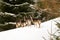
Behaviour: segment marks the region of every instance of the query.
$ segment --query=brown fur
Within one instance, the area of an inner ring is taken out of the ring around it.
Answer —
[[[37,26],[36,27],[40,28],[41,20],[37,19],[38,20],[33,20],[33,24]]]

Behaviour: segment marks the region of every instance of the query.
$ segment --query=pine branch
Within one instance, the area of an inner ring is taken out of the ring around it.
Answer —
[[[21,4],[15,4],[15,5],[7,3],[7,2],[0,1],[0,3],[2,3],[6,5],[11,6],[17,7],[20,6],[28,5],[30,4],[26,2]]]
[[[6,13],[0,12],[0,15],[4,15],[2,16],[7,15],[15,17],[17,16],[15,14],[4,12]]]

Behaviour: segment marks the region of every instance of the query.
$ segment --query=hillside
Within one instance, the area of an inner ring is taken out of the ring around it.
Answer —
[[[13,30],[3,31],[3,32],[0,32],[0,40],[50,40],[53,39],[53,40],[60,40],[60,30],[56,24],[57,24],[56,22],[60,23],[60,17],[50,20],[46,22],[41,23],[40,28],[37,28],[37,26],[31,25],[31,26],[25,26],[26,27],[16,28],[16,29],[12,29]],[[55,21],[56,21],[56,22]]]
[[[54,17],[60,16],[60,0],[37,0],[37,7],[38,11],[40,9],[46,9],[46,11],[50,12],[52,16],[56,16]]]

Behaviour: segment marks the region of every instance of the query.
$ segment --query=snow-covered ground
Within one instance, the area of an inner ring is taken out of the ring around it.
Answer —
[[[56,19],[53,19],[46,22],[41,23],[40,28],[37,27],[34,27],[34,25],[31,25],[31,26],[27,26],[23,28],[21,27],[21,28],[16,28],[16,29],[8,30],[8,31],[0,32],[0,40],[50,40],[50,34],[52,34],[55,33],[55,35],[59,36],[60,34],[58,32],[56,32],[59,28],[55,24],[57,24],[55,21],[59,22],[60,23],[60,17],[57,18]],[[56,33],[55,33],[56,32]]]

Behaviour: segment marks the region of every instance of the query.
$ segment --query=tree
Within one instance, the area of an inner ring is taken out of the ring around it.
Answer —
[[[16,27],[15,25],[16,25],[16,22],[18,22],[20,20],[22,21],[23,20],[24,23],[27,20],[27,17],[28,19],[32,19],[33,20],[33,19],[37,19],[40,20],[45,17],[46,14],[44,13],[44,15],[42,15],[42,13],[40,13],[38,10],[34,8],[34,6],[30,6],[33,5],[35,3],[35,0],[2,0],[2,1],[0,1],[0,3],[1,5],[0,5],[1,12],[0,13],[1,15],[0,16],[1,21],[0,22],[2,25],[1,26],[4,25],[3,27],[1,27],[1,29],[5,29],[3,28],[5,26],[6,28],[9,29],[10,25],[13,25],[11,27],[14,28],[14,26]],[[6,27],[6,25],[9,25]],[[11,24],[10,22],[12,22]],[[43,16],[43,17],[42,17]],[[9,27],[8,26],[9,26]],[[5,30],[6,30],[6,29]]]
[[[24,17],[28,17],[29,18],[32,14],[35,15],[37,12],[35,13],[36,10],[30,7],[30,4],[34,4],[34,1],[33,0],[2,0],[2,1],[0,1],[0,3],[1,5],[0,5],[1,12],[0,12],[0,18],[1,20],[0,20],[0,23],[1,25],[0,25],[0,28],[2,32],[3,30],[8,30],[8,29],[11,29],[16,27],[15,25],[16,25],[16,23],[19,19],[23,19],[24,20]],[[38,14],[35,17],[38,16]],[[11,24],[10,22],[12,22]],[[29,15],[31,15],[29,16]],[[30,12],[31,12],[31,13]],[[29,17],[28,16],[29,16]],[[34,17],[34,16],[33,17]],[[15,24],[14,24],[15,23]],[[7,26],[8,25],[8,26]],[[12,28],[11,28],[12,27]]]

